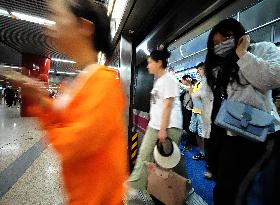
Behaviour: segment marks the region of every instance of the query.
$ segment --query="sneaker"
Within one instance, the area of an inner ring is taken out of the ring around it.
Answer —
[[[207,179],[211,180],[213,177],[212,173],[208,171],[204,172],[204,177]]]
[[[193,156],[192,159],[195,160],[204,160],[205,159],[205,155],[201,153],[198,154]]]

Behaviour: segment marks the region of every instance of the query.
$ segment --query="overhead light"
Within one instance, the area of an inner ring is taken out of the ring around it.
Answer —
[[[15,69],[19,69],[21,67],[15,66],[11,66],[11,68]]]
[[[0,8],[0,15],[6,16],[10,16],[9,12],[7,10]]]
[[[67,72],[64,74],[71,75],[76,75],[78,73],[71,72]]]
[[[73,63],[73,64],[77,62],[69,60],[64,59],[52,58],[51,59],[52,61],[61,62],[69,63]]]
[[[123,15],[127,5],[128,0],[111,0],[108,5],[108,14],[111,14],[111,36],[114,37],[117,31],[121,21]]]
[[[64,74],[69,75],[76,75],[79,73],[71,72],[67,72],[59,71],[55,72],[54,70],[49,70],[49,73]]]
[[[0,67],[8,68],[17,69],[21,69],[21,67],[16,66],[4,65],[0,65]]]
[[[33,16],[17,12],[11,12],[12,15],[18,19],[30,22],[39,24],[43,25],[52,26],[56,24],[56,22],[48,20],[49,19],[40,18],[42,17]]]
[[[107,15],[110,16],[111,14],[116,0],[109,0],[107,10]]]

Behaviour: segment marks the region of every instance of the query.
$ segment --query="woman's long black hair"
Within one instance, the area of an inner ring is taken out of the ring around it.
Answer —
[[[245,34],[245,30],[241,23],[236,20],[232,18],[222,20],[222,21],[215,26],[214,26],[209,35],[207,45],[208,52],[207,53],[205,63],[205,73],[207,80],[208,84],[211,88],[213,92],[216,87],[218,87],[225,90],[228,84],[235,81],[240,84],[240,80],[238,75],[239,67],[236,63],[239,59],[235,52],[238,43],[240,38]],[[219,56],[215,55],[214,50],[214,43],[213,38],[216,33],[220,33],[222,36],[227,37],[233,36],[235,40],[235,46],[232,52],[224,58]],[[218,73],[213,72],[217,67],[221,67]]]
[[[77,0],[73,2],[75,3],[69,3],[70,10],[71,10],[73,14],[77,17],[83,18],[92,22],[93,22],[94,26],[94,30],[95,30],[93,38],[93,43],[92,41],[93,48],[104,53],[107,58],[109,59],[111,58],[113,53],[111,37],[110,20],[107,14],[107,10],[105,6],[104,6],[100,3],[93,3],[93,1],[89,0]]]

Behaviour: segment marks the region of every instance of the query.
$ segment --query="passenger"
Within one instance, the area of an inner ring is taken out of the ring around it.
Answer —
[[[49,141],[57,151],[61,158],[65,188],[69,199],[68,204],[75,205],[95,204],[114,205],[121,204],[124,193],[123,184],[127,176],[127,139],[125,131],[124,111],[126,102],[121,83],[117,77],[117,72],[105,66],[97,65],[98,52],[104,52],[107,57],[111,57],[111,41],[110,22],[104,7],[89,0],[78,0],[74,1],[63,0],[59,1],[51,1],[49,5],[53,14],[52,18],[57,23],[49,32],[57,47],[63,52],[77,62],[78,66],[84,69],[60,99],[54,101],[46,96],[44,92],[37,87],[29,85],[30,91],[30,98],[35,100],[40,96],[40,104],[33,106],[32,111],[39,115],[43,128],[47,130]],[[8,77],[16,79],[20,77],[13,73]],[[27,82],[32,82],[28,78]]]
[[[191,97],[193,102],[193,106],[191,119],[190,123],[189,130],[196,135],[197,146],[198,144],[200,151],[200,152],[192,157],[192,159],[197,160],[203,160],[207,157],[205,152],[205,148],[204,145],[206,140],[208,140],[209,136],[204,136],[202,131],[203,127],[203,123],[202,116],[204,111],[203,110],[204,106],[203,105],[202,98],[204,90],[204,88],[206,85],[206,80],[204,70],[204,63],[201,62],[196,66],[198,75],[199,75],[201,79],[196,83],[193,86],[191,81],[186,81],[189,86],[189,92],[191,93]],[[204,172],[204,176],[207,180],[212,178],[212,173],[208,170]]]
[[[181,106],[179,98],[179,87],[176,78],[171,74],[165,70],[167,63],[167,58],[169,58],[170,54],[167,50],[154,50],[147,59],[148,63],[148,72],[155,75],[156,79],[151,93],[150,114],[150,120],[142,142],[134,169],[128,181],[128,186],[138,190],[147,190],[147,170],[144,162],[154,162],[153,151],[158,138],[160,142],[164,142],[168,135],[174,142],[178,144],[180,140],[182,127],[182,115]],[[180,175],[186,177],[184,161],[182,158],[177,168]]]
[[[250,40],[249,36],[245,34],[245,30],[241,24],[235,19],[227,19],[214,26],[208,37],[206,62],[205,67],[207,82],[205,89],[205,94],[202,98],[205,106],[203,115],[204,135],[207,136],[211,135],[208,149],[208,161],[209,167],[216,181],[214,192],[214,205],[231,205],[235,203],[239,187],[246,174],[261,157],[265,151],[266,143],[255,142],[247,139],[234,133],[219,127],[213,123],[221,105],[222,99],[226,98],[230,100],[242,102],[253,106],[269,113],[273,110],[276,117],[275,107],[272,102],[271,89],[280,87],[280,52],[274,44],[269,42],[262,42],[250,45]],[[277,132],[273,134],[279,137],[279,122],[275,121],[275,128]],[[243,199],[242,204],[246,204],[245,199]],[[272,137],[272,133],[268,137]]]
[[[8,107],[12,107],[14,100],[15,95],[14,90],[12,87],[13,86],[7,86],[7,87],[4,91],[5,100]]]
[[[200,153],[192,157],[195,160],[201,160],[205,159],[204,146],[202,127],[203,121],[202,123],[202,118],[201,116],[203,111],[202,109],[203,107],[201,97],[202,88],[205,83],[206,80],[204,76],[204,63],[199,63],[197,66],[197,72],[201,78],[202,79],[193,86],[191,81],[190,80],[186,80],[186,84],[187,83],[189,88],[189,92],[191,95],[192,100],[193,104],[192,113],[190,124],[189,126],[189,130],[197,135],[196,140],[197,138],[197,143],[200,149]]]
[[[182,140],[185,140],[186,142],[184,148],[184,150],[188,150],[191,149],[191,145],[195,144],[193,138],[195,138],[195,137],[191,131],[190,133],[189,127],[192,114],[193,103],[191,98],[191,94],[189,92],[189,80],[192,84],[193,82],[193,81],[190,75],[184,75],[182,78],[181,83],[185,86],[184,90],[181,94],[180,96],[180,100],[182,105],[183,125],[183,129]]]

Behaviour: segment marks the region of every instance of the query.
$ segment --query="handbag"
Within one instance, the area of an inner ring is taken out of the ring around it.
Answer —
[[[253,107],[245,103],[227,100],[224,100],[220,108],[216,118],[214,122],[216,125],[224,128],[248,139],[259,142],[263,142],[266,140],[268,132],[274,132],[274,126],[273,122],[275,117],[266,112]]]
[[[185,199],[186,201],[187,194],[191,190],[187,190],[188,185],[187,187],[188,180],[185,178],[170,170],[164,170],[158,167],[153,163],[149,163],[145,165],[147,165],[148,175],[148,185],[147,190],[149,194],[150,194],[166,205],[179,205],[184,204]]]

